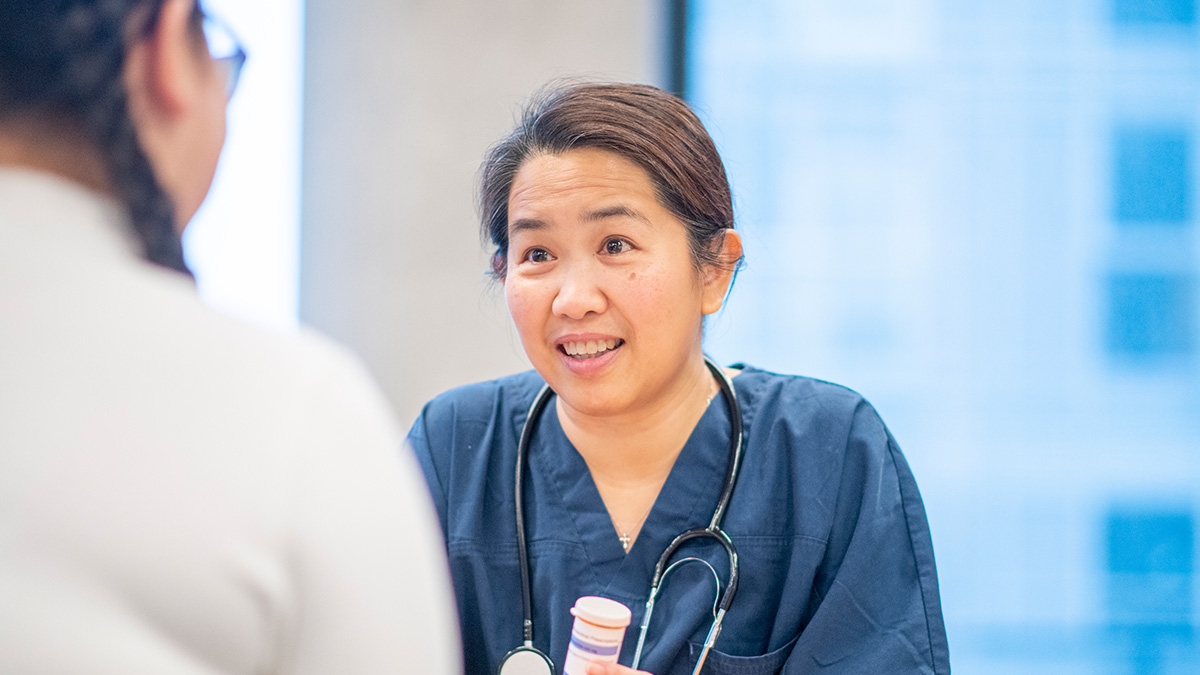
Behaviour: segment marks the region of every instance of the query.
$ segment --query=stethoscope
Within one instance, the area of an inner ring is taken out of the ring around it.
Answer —
[[[717,581],[719,603],[714,602],[714,617],[693,673],[699,673],[711,648],[720,633],[723,620],[734,598],[738,583],[738,555],[733,543],[720,526],[736,483],[743,451],[743,420],[732,383],[723,370],[706,357],[704,362],[716,378],[729,411],[731,426],[729,454],[721,496],[708,526],[688,530],[675,537],[660,556],[656,566],[640,629],[637,646],[631,667],[637,670],[657,597],[665,577],[679,565],[697,561],[707,566]],[[523,508],[523,484],[529,446],[536,421],[554,394],[547,384],[541,390],[531,406],[522,429],[517,450],[515,478],[515,506],[518,550],[522,588],[524,644],[506,654],[498,670],[499,675],[554,675],[553,660],[533,645],[532,600],[529,562]],[[683,558],[671,564],[671,558],[687,542],[702,538],[715,539],[725,550],[729,558],[730,574],[724,593],[720,595],[720,586],[718,574],[707,561],[696,557]]]

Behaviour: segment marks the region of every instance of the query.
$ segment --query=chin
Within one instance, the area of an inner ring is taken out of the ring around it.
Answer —
[[[565,383],[560,387],[551,386],[565,404],[573,410],[583,414],[594,416],[602,416],[619,412],[625,408],[626,404],[622,397],[606,388],[585,383]]]

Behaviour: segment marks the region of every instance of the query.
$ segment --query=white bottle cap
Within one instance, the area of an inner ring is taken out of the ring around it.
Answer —
[[[577,599],[574,607],[570,610],[572,615],[589,623],[606,628],[624,628],[631,623],[631,610],[622,603],[607,598],[595,596],[584,596]]]

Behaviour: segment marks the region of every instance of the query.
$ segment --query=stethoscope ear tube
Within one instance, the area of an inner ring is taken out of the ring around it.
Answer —
[[[721,631],[726,609],[722,607],[719,611],[712,625],[706,638],[692,675],[698,675],[702,668],[712,647]]]

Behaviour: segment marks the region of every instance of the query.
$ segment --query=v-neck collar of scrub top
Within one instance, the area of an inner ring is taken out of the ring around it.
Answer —
[[[589,563],[586,568],[596,576],[593,583],[608,597],[644,603],[656,562],[672,539],[686,530],[708,525],[719,497],[729,454],[730,422],[724,396],[719,395],[710,402],[679,454],[629,553],[624,552],[613,524],[584,459],[567,437],[551,405],[537,421],[529,459],[531,470],[548,478],[549,485],[556,490]]]

